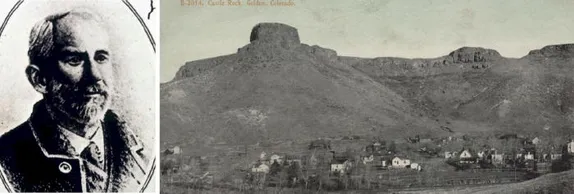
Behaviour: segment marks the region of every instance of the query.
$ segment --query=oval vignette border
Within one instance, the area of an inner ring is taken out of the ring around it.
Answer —
[[[137,12],[130,2],[127,0],[121,0],[124,4],[134,15],[138,21],[141,25],[147,36],[153,49],[153,53],[157,55],[156,50],[156,44],[152,35],[149,29],[145,23],[143,19]],[[154,154],[151,167],[150,167],[148,176],[147,176],[145,181],[142,187],[138,192],[143,193],[148,186],[155,172],[157,155]],[[8,13],[1,26],[0,27],[0,38],[11,17],[24,1],[25,0],[18,0],[16,3]],[[4,175],[4,171],[0,168],[1,174],[0,172],[0,177],[4,185],[8,192],[13,193],[13,189],[6,179]],[[158,145],[153,145],[156,146]]]

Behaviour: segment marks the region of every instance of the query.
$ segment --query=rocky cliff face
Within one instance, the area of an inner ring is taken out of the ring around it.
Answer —
[[[450,53],[446,59],[447,63],[474,63],[489,62],[493,62],[502,59],[502,56],[495,50],[476,47],[462,47]]]
[[[546,46],[541,49],[535,50],[530,51],[528,55],[530,57],[574,57],[574,44],[563,44],[559,45],[552,45]]]
[[[251,33],[250,40],[251,44],[262,44],[270,46],[273,48],[277,48],[290,49],[299,46],[300,41],[297,29],[293,27],[284,24],[276,23],[260,23],[253,28]]]

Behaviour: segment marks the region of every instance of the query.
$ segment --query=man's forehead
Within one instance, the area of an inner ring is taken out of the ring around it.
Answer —
[[[101,47],[103,46],[107,47],[109,37],[107,32],[100,22],[98,20],[87,17],[70,14],[62,18],[61,18],[55,22],[55,40],[56,44],[68,46],[81,46],[79,44],[89,44],[83,46],[97,46]]]

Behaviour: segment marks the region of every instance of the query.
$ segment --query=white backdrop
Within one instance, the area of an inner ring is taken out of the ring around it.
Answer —
[[[114,108],[124,115],[130,126],[142,139],[148,148],[153,149],[153,153],[157,153],[158,127],[156,118],[157,106],[156,100],[158,89],[157,75],[158,69],[157,58],[149,39],[143,27],[129,8],[120,0],[83,0],[73,2],[68,0],[24,0],[17,10],[13,13],[0,37],[0,111],[0,133],[4,133],[22,123],[29,117],[32,110],[32,105],[42,97],[28,83],[24,71],[28,63],[27,53],[29,34],[32,27],[36,22],[53,13],[75,7],[87,7],[101,14],[109,23],[112,42],[112,49],[117,76],[117,88],[123,98],[115,99]],[[158,37],[159,27],[159,2],[154,2],[155,9],[148,20],[147,16],[151,8],[149,0],[132,0],[129,1],[146,24],[155,42],[159,45]],[[4,22],[7,15],[17,1],[13,0],[2,0],[0,4],[0,21]],[[155,192],[158,185],[153,177],[146,191]],[[154,173],[155,178],[159,173]]]

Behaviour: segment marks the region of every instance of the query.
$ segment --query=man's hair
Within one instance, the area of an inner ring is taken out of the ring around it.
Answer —
[[[55,32],[57,31],[56,26],[60,20],[66,17],[73,16],[85,20],[95,21],[99,25],[103,26],[103,21],[99,15],[93,12],[86,9],[74,9],[72,10],[58,13],[48,16],[34,25],[31,31],[29,39],[29,46],[28,55],[30,64],[34,64],[40,68],[44,65],[42,64],[52,59],[52,55],[55,47]]]

